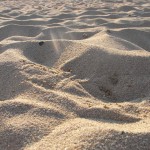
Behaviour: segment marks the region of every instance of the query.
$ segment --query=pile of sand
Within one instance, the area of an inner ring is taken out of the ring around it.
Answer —
[[[47,0],[20,1],[1,0],[0,5],[0,107],[0,150],[95,150],[150,150],[150,55],[150,0],[116,0],[115,2],[111,0]]]

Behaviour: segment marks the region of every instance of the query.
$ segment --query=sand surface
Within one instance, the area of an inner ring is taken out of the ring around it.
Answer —
[[[150,150],[150,0],[47,0],[1,0],[0,3],[0,150]]]

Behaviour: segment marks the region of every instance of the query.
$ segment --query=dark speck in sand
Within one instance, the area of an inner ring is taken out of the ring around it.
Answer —
[[[88,37],[87,33],[83,33],[83,38],[88,38]]]
[[[108,34],[111,33],[111,32],[108,28],[106,31]]]
[[[123,130],[121,133],[122,135],[126,133],[124,132]]]
[[[39,46],[41,46],[45,43],[42,41],[40,43],[39,41]]]

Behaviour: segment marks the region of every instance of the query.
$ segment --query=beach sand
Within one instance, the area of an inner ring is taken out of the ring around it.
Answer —
[[[150,150],[150,0],[57,0],[1,0],[0,3],[0,150]]]

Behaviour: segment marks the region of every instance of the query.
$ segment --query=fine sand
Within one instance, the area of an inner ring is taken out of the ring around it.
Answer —
[[[0,150],[150,150],[150,0],[1,0],[0,3]]]

